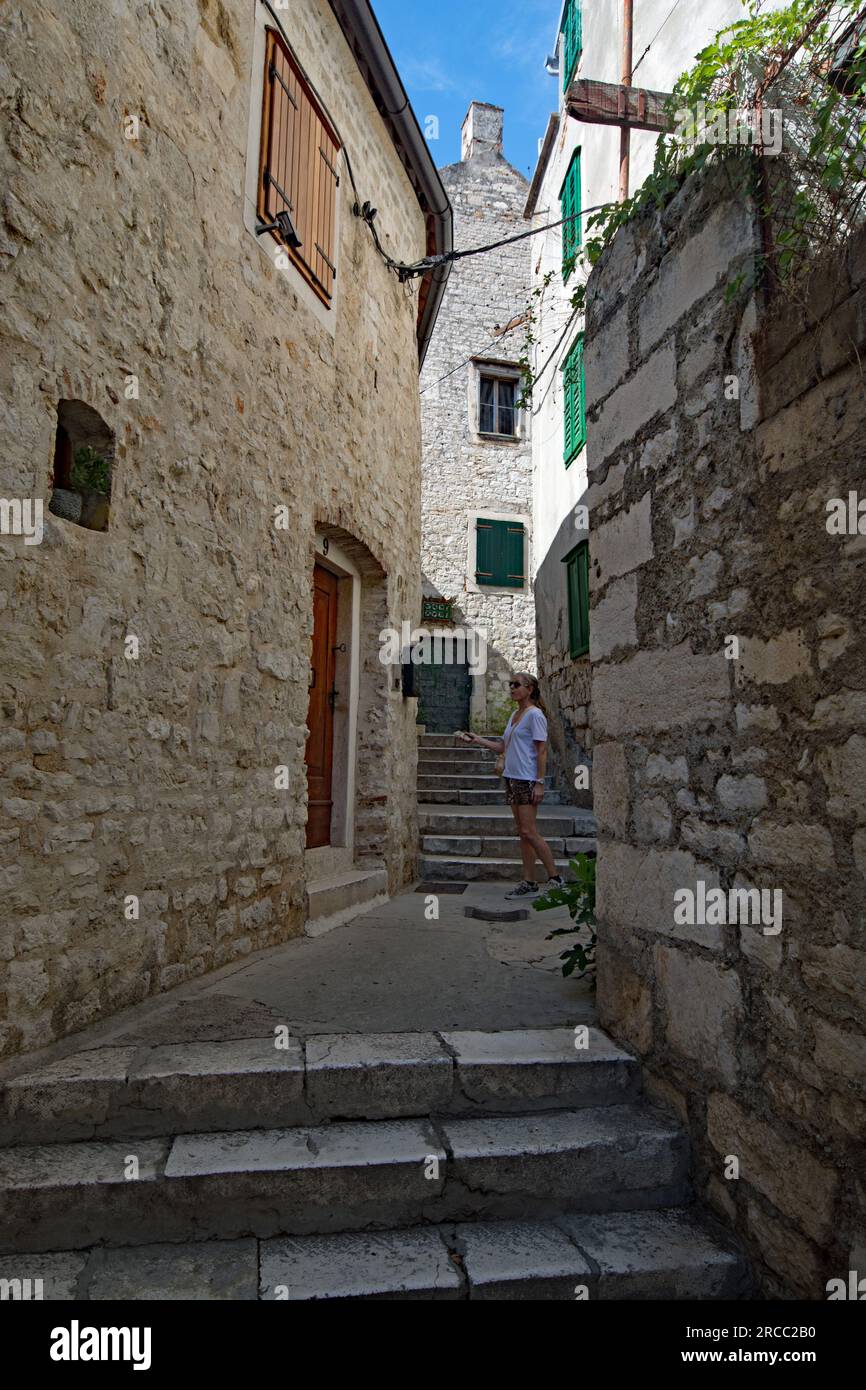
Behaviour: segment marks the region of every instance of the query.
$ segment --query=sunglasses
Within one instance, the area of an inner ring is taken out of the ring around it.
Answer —
[[[509,681],[509,688],[523,688],[523,682],[517,681]]]

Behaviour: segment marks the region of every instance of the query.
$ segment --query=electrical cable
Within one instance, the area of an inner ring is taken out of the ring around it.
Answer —
[[[361,202],[346,144],[326,104],[309,76],[305,72],[305,80],[327,116],[339,141],[355,199],[354,212],[369,228],[377,251],[387,268],[396,274],[402,283],[415,276],[423,276],[434,270],[467,257],[486,253],[556,228],[592,213],[603,210],[611,204],[595,205],[552,223],[520,233],[496,242],[460,251],[452,251],[423,259],[411,264],[396,261],[382,247],[374,221],[376,213],[369,201]],[[301,66],[280,19],[269,0],[260,0],[275,21],[295,62]]]
[[[632,69],[632,81],[633,83],[634,74],[647,54],[672,15],[678,7],[680,0],[675,0],[675,3],[656,33],[641,55]]]

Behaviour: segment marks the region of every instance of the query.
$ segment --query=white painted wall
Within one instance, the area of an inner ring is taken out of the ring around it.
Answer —
[[[566,516],[578,502],[586,488],[586,449],[566,470],[563,462],[562,363],[583,322],[576,320],[557,349],[557,343],[571,313],[569,300],[580,276],[588,272],[578,267],[565,286],[561,274],[561,232],[559,228],[531,240],[533,284],[539,286],[548,270],[554,274],[542,300],[537,327],[535,373],[551,358],[532,402],[533,498],[533,543],[531,573],[534,580]],[[672,12],[673,0],[634,0],[634,85],[669,92],[679,75],[690,68],[696,55],[725,25],[746,14],[740,0],[682,0]],[[560,110],[560,127],[538,197],[532,225],[541,226],[560,217],[559,192],[575,147],[582,146],[582,208],[616,200],[618,195],[620,134],[618,128],[586,125],[562,114],[562,76],[550,77],[551,110]],[[583,51],[578,70],[579,77],[619,83],[621,73],[622,0],[583,0]],[[634,193],[652,169],[656,136],[649,132],[631,132],[630,192]],[[783,0],[774,0],[767,8],[779,8]],[[560,44],[556,35],[550,52]]]

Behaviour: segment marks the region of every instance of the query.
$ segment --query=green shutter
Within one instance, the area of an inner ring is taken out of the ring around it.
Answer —
[[[581,151],[578,147],[573,154],[560,193],[561,216],[563,220],[562,231],[562,271],[564,283],[568,280],[574,269],[573,260],[582,243],[581,198]]]
[[[562,29],[563,39],[563,91],[567,90],[576,69],[582,49],[582,21],[581,0],[569,0],[564,17]]]
[[[569,649],[572,659],[588,654],[589,649],[589,542],[584,541],[566,558],[569,642]]]
[[[525,587],[524,551],[525,547],[525,528],[521,522],[478,518],[476,525],[477,544],[475,577],[479,586],[521,589]]]
[[[584,344],[584,335],[580,333],[569,352],[563,367],[564,463],[567,468],[583,448],[586,441],[585,384],[583,354]]]

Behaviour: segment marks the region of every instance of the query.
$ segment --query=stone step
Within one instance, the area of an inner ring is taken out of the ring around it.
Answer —
[[[46,1300],[250,1300],[303,1301],[317,1299],[575,1300],[578,1293],[590,1300],[715,1300],[745,1298],[751,1291],[748,1268],[742,1256],[708,1231],[688,1208],[565,1216],[556,1220],[462,1223],[373,1232],[149,1245],[29,1255],[28,1277],[42,1280]],[[0,1258],[0,1278],[20,1277],[20,1257]]]
[[[418,776],[454,776],[461,779],[467,776],[488,775],[495,775],[493,771],[495,760],[494,755],[473,760],[456,759],[452,760],[424,758],[420,758],[418,762]]]
[[[105,1047],[81,1052],[6,1080],[0,1088],[0,1146],[48,1144],[78,1140],[152,1138],[166,1133],[223,1131],[319,1124],[334,1119],[376,1119],[620,1104],[640,1094],[639,1070],[634,1058],[594,1027],[588,1030],[585,1047],[576,1048],[573,1029],[555,1029],[484,1032],[318,1035],[277,1048],[272,1037],[140,1047]]]
[[[121,1142],[111,1141],[10,1148],[0,1151],[0,1253],[84,1249],[97,1244],[118,1246],[194,1240],[320,1234],[470,1219],[547,1219],[559,1213],[640,1210],[682,1205],[690,1200],[687,1139],[678,1125],[647,1107],[633,1104],[518,1115],[429,1120],[349,1121],[318,1127],[194,1134]]]
[[[462,790],[485,791],[489,794],[494,794],[501,787],[501,779],[491,772],[471,774],[438,774],[428,775],[418,770],[417,785],[419,791],[428,790],[433,792],[445,790]]]
[[[464,744],[455,738],[455,734],[427,734],[419,735],[418,742],[419,750],[440,749],[453,749],[461,752],[470,751],[474,748],[478,749],[478,745]],[[480,736],[491,739],[501,737],[501,733],[485,732]]]
[[[513,860],[518,848],[516,832],[509,836],[497,837],[426,835],[422,836],[422,854],[428,855],[452,857],[461,859],[479,857]],[[555,857],[566,860],[572,854],[594,852],[598,846],[594,837],[560,837],[551,835],[548,828],[542,823],[542,833]]]
[[[419,763],[430,761],[440,761],[450,764],[454,762],[494,762],[497,754],[492,750],[477,746],[459,745],[451,748],[435,748],[419,747],[418,754]]]
[[[510,809],[503,804],[493,808],[469,808],[457,806],[419,806],[419,827],[422,834],[450,836],[497,837],[513,832],[514,821]],[[538,810],[537,823],[545,837],[594,838],[597,830],[595,819],[591,814],[568,807],[547,809],[547,798]]]
[[[419,790],[417,797],[419,805],[439,805],[452,806],[456,803],[462,806],[471,806],[495,808],[504,805],[504,784],[496,779],[498,790],[493,795],[488,791],[446,789],[442,790]],[[554,790],[547,790],[545,796],[545,807],[562,805],[561,795]]]
[[[315,936],[344,923],[363,911],[388,902],[388,876],[385,868],[365,869],[353,867],[307,883],[308,905],[307,934]]]
[[[522,859],[488,857],[463,857],[425,854],[419,858],[419,877],[422,882],[451,882],[498,881],[517,883],[523,879]],[[569,859],[559,858],[554,854],[554,862],[557,870],[565,879],[569,872]],[[544,873],[539,862],[537,866],[543,879]]]

